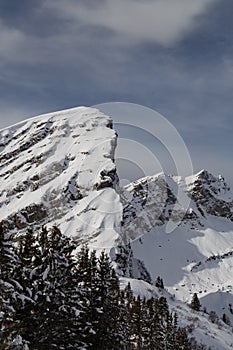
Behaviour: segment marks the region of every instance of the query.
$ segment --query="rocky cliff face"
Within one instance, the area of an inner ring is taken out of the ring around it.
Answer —
[[[183,179],[162,174],[146,177],[126,186],[121,192],[121,198],[123,205],[123,213],[122,230],[125,236],[133,240],[154,227],[165,225],[169,220],[181,226],[196,227],[200,227],[204,225],[204,221],[211,215],[218,217],[226,218],[232,221],[233,213],[233,197],[228,186],[222,176],[216,177],[204,170],[197,174]],[[184,202],[188,205],[186,207],[182,206]]]
[[[201,215],[206,216],[206,214],[212,215],[220,217],[224,217],[232,221],[233,221],[233,200],[231,192],[229,187],[222,176],[215,177],[204,169],[195,176],[195,177],[187,179],[188,184],[187,188],[187,192],[190,197],[194,200]]]

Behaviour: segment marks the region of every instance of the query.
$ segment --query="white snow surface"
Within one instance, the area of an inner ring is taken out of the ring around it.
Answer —
[[[146,296],[166,294],[170,307],[178,312],[184,326],[194,323],[194,329],[192,334],[217,350],[233,349],[232,329],[220,322],[220,326],[209,322],[207,314],[193,312],[187,305],[190,301],[193,293],[197,293],[202,305],[209,312],[214,309],[221,318],[224,312],[233,323],[233,196],[222,175],[215,177],[204,170],[185,179],[159,174],[138,180],[122,189],[118,189],[118,181],[114,158],[117,139],[116,133],[111,127],[111,118],[92,108],[79,107],[68,110],[47,114],[26,120],[0,131],[0,220],[4,220],[12,232],[24,231],[28,225],[39,228],[44,224],[58,226],[62,232],[76,240],[78,250],[81,244],[86,243],[98,252],[104,249],[113,257],[116,245],[130,241],[134,258],[142,260],[153,280],[159,275],[164,279],[165,291],[161,291],[146,282],[130,278],[121,277],[122,288],[130,281],[135,294]],[[168,235],[166,229],[169,222],[173,222],[176,226],[175,230]]]

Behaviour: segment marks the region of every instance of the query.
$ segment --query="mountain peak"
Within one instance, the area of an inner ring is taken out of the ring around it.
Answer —
[[[114,201],[113,212],[120,213],[121,207],[119,197],[115,190],[118,181],[114,159],[117,135],[112,128],[112,119],[94,108],[80,107],[63,111],[46,114],[26,120],[0,131],[0,145],[1,149],[0,162],[0,196],[1,220],[4,220],[8,228],[14,230],[22,230],[30,225],[41,226],[46,223],[57,224],[63,232],[80,240],[80,232],[85,232],[86,236],[81,238],[90,240],[97,235],[103,236],[103,248],[106,241],[105,234],[109,235],[111,244],[111,236],[113,241],[118,237],[117,228],[120,222],[120,215],[113,215],[111,209],[108,214],[108,203]]]

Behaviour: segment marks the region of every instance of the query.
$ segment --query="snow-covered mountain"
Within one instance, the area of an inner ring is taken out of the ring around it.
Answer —
[[[233,313],[232,309],[233,301],[233,275],[232,271],[233,263],[233,196],[222,176],[216,178],[204,170],[194,176],[184,179],[166,176],[162,174],[141,179],[127,186],[123,194],[124,212],[123,236],[132,238],[131,246],[135,257],[143,261],[152,278],[155,279],[158,275],[163,276],[165,284],[171,294],[175,295],[180,300],[189,302],[193,293],[197,293],[203,306],[209,311],[214,310],[220,315],[224,313],[233,321]],[[183,191],[182,197],[186,196],[190,198],[189,208],[185,212],[179,202],[174,213],[172,208],[177,200],[176,192],[179,185],[179,191]],[[166,225],[169,220],[179,223],[173,232],[169,234],[166,233]]]
[[[98,236],[98,247],[108,248],[114,246],[119,237],[122,207],[119,196],[115,190],[118,180],[115,166],[113,161],[116,144],[116,134],[112,129],[112,120],[95,109],[81,107],[45,115],[30,119],[0,131],[0,176],[1,180],[0,189],[0,201],[1,215],[0,219],[5,221],[9,229],[15,231],[22,230],[29,225],[38,226],[48,223],[58,225],[65,234],[73,236],[78,241],[87,242],[93,247]]]
[[[130,280],[135,293],[146,295],[165,293],[171,306],[182,315],[183,324],[194,324],[194,334],[216,349],[231,349],[233,345],[231,328],[221,323],[217,325],[210,322],[205,314],[190,315],[190,308],[184,304],[189,303],[193,293],[197,293],[202,305],[209,312],[214,309],[221,318],[224,313],[233,322],[233,196],[222,176],[216,177],[204,170],[197,174],[184,179],[160,174],[137,180],[123,188],[119,188],[117,170],[114,161],[114,154],[117,143],[117,136],[112,127],[111,118],[92,108],[80,107],[32,118],[0,131],[0,218],[11,231],[16,233],[24,231],[28,226],[39,227],[46,224],[59,226],[62,232],[74,238],[78,247],[86,241],[91,248],[108,251],[121,277],[122,287]],[[149,283],[149,273],[153,281],[158,275],[162,276],[167,291],[160,291]],[[128,266],[123,269],[118,258],[122,253]],[[167,235],[167,228],[172,222],[174,230]]]

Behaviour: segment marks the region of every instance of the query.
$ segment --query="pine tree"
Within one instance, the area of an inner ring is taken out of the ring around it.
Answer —
[[[224,313],[223,314],[222,319],[224,323],[230,326],[231,324],[229,317]]]
[[[33,274],[33,267],[35,266],[35,262],[37,258],[37,251],[36,242],[35,238],[31,229],[28,229],[26,233],[18,237],[17,242],[17,253],[19,260],[18,266],[15,266],[15,271],[18,277],[20,283],[22,287],[23,293],[25,297],[21,305],[18,305],[16,312],[17,317],[20,322],[23,336],[30,332],[31,325],[31,317],[35,305],[34,296],[35,298],[34,287],[35,277]]]
[[[91,279],[90,270],[89,251],[87,245],[83,245],[85,246],[82,246],[80,251],[78,254],[77,258],[76,267],[79,272],[79,280],[87,287],[88,287],[88,283],[90,283]],[[95,256],[95,252],[93,252],[93,257]]]
[[[21,260],[25,266],[24,273],[27,283],[27,287],[30,292],[33,302],[32,304],[18,312],[24,331],[25,338],[30,342],[30,346],[36,350],[41,350],[45,348],[68,349],[76,343],[77,348],[82,343],[79,336],[80,326],[77,316],[81,311],[80,300],[80,293],[77,287],[76,279],[77,277],[73,271],[74,263],[71,253],[74,247],[70,244],[70,240],[66,237],[62,236],[61,232],[55,227],[48,231],[45,227],[35,238],[35,243],[33,238],[25,237],[24,242],[33,242],[31,253],[26,244],[24,248],[20,247],[21,255]]]
[[[174,345],[173,350],[192,350],[192,346],[191,343],[188,338],[186,330],[183,328],[179,328],[176,333],[176,337]]]
[[[19,260],[15,250],[15,248],[12,236],[8,234],[2,224],[0,224],[0,342],[0,349],[10,349],[13,344],[17,342],[18,344],[18,349],[23,349],[26,344],[22,338],[20,334],[21,330],[19,321],[16,317],[16,309],[24,296],[21,294],[22,290],[21,286],[17,280],[17,276],[15,272],[15,268],[19,265]]]
[[[200,311],[201,305],[197,295],[197,293],[194,293],[192,298],[191,303],[190,305],[192,309],[196,311]]]
[[[160,276],[158,276],[155,282],[155,286],[160,289],[164,289],[164,285],[163,280]]]
[[[82,292],[82,297],[81,302],[85,311],[80,315],[83,332],[82,333],[83,338],[90,347],[93,342],[96,335],[96,330],[98,321],[99,307],[99,289],[97,273],[97,259],[95,250],[90,253],[87,246],[83,246],[78,254],[75,268],[77,272],[78,287]]]
[[[142,343],[143,323],[142,304],[142,302],[140,296],[137,296],[139,297],[133,299],[131,311],[130,309],[130,320],[131,324],[132,336],[133,343],[135,343],[137,349],[142,349]]]
[[[130,305],[132,305],[133,297],[133,293],[132,291],[130,282],[128,282],[128,283],[124,290],[124,297],[126,300],[126,304],[128,308],[129,309],[130,309]]]
[[[97,259],[95,251],[89,252],[88,247],[82,247],[77,260],[77,269],[79,272],[79,287],[82,288],[85,296],[85,311],[82,315],[82,323],[84,325],[84,336],[89,348],[92,349],[118,349],[120,344],[123,342],[123,336],[121,332],[122,326],[121,321],[123,318],[123,307],[120,302],[120,294],[119,281],[114,269],[113,269],[109,258],[103,251],[98,259]]]
[[[131,348],[132,325],[131,320],[131,315],[130,311],[132,307],[133,299],[133,294],[130,283],[129,281],[125,289],[120,292],[120,304],[119,325],[119,332],[122,338],[121,340],[122,344],[122,348],[126,348],[127,350]]]
[[[120,340],[119,334],[117,333],[120,308],[119,305],[119,282],[114,270],[112,269],[110,261],[108,256],[103,252],[102,252],[98,260],[98,266],[95,284],[94,285],[97,293],[95,296],[95,307],[97,307],[95,327],[95,336],[93,336],[93,340],[92,349],[118,349]]]
[[[145,297],[144,296],[142,303],[142,335],[143,349],[150,349],[152,344],[151,343],[153,332],[151,328],[152,322],[151,316],[150,309],[148,306],[148,303]]]
[[[158,299],[154,299],[154,304],[153,308],[154,312],[153,321],[154,331],[153,340],[155,344],[159,344],[157,346],[158,350],[162,350],[164,349],[165,331],[165,324],[164,320],[166,316],[168,311],[168,307],[167,303],[166,298],[162,297]]]
[[[175,337],[174,321],[173,316],[168,310],[165,318],[166,326],[165,325],[164,339],[165,349],[168,350],[172,350],[174,349]]]

